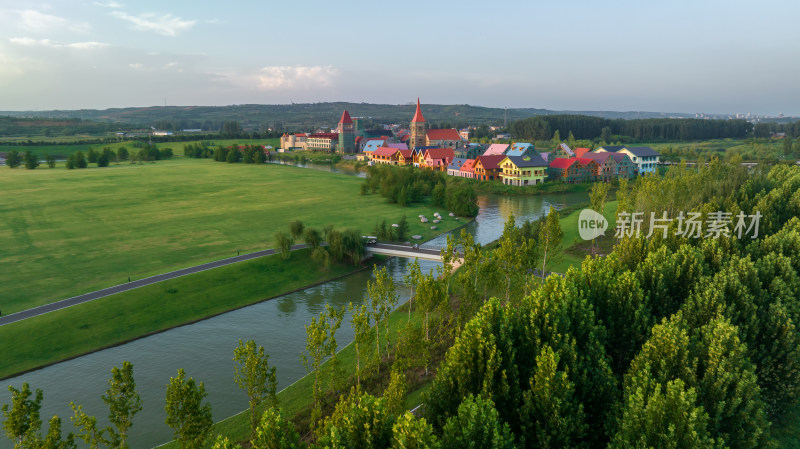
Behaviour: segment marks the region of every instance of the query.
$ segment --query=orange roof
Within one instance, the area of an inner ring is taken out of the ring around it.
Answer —
[[[391,157],[392,156],[399,151],[399,150],[395,148],[385,147],[378,147],[373,153],[373,158],[374,156],[378,156]]]
[[[413,155],[413,150],[408,149],[406,150],[399,150],[402,157],[406,159],[410,159]]]
[[[460,141],[461,137],[456,129],[429,129],[426,134],[429,140],[435,140],[433,141],[444,140],[451,140]]]
[[[416,110],[415,114],[412,120],[412,124],[414,122],[425,122],[425,120],[421,112],[419,98],[418,98]]]
[[[591,152],[592,151],[588,148],[577,148],[574,150],[576,157],[582,157],[587,153]]]
[[[475,159],[467,159],[460,169],[461,172],[474,172],[474,169]]]
[[[347,110],[344,110],[341,118],[339,122],[341,124],[352,124],[353,122]]]

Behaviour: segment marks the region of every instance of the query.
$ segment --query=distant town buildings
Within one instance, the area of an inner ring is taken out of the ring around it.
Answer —
[[[366,160],[372,165],[412,166],[421,169],[442,171],[452,176],[489,181],[499,181],[508,186],[536,185],[547,181],[571,183],[594,182],[608,182],[621,178],[630,178],[656,172],[660,155],[650,147],[640,146],[608,145],[592,150],[588,148],[573,148],[562,142],[543,152],[538,152],[533,144],[528,142],[498,143],[483,145],[468,142],[469,129],[429,129],[418,97],[415,112],[407,129],[397,125],[384,125],[378,129],[366,130],[362,128],[359,118],[352,118],[347,110],[343,111],[336,129],[328,132],[285,134],[281,137],[281,148],[344,153],[357,153],[358,160]],[[499,138],[510,139],[510,135],[497,134]]]

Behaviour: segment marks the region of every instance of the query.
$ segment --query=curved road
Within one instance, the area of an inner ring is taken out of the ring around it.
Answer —
[[[274,254],[275,249],[260,251],[216,261],[142,279],[73,297],[0,317],[0,326],[19,321],[76,305],[111,295],[167,280],[216,268],[231,264]],[[304,249],[306,244],[300,244],[291,246],[291,250]]]

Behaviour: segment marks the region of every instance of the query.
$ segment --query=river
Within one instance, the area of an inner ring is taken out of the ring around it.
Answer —
[[[166,384],[183,367],[188,375],[205,383],[215,422],[247,408],[247,397],[234,382],[233,350],[240,339],[252,339],[265,348],[270,357],[270,364],[277,367],[279,390],[307,374],[298,356],[305,347],[305,325],[329,303],[337,307],[353,302],[359,305],[364,299],[367,280],[372,278],[371,271],[361,271],[340,279],[131,342],[47,367],[4,381],[0,397],[0,404],[10,403],[10,394],[4,386],[12,385],[18,389],[24,381],[44,391],[44,399],[41,414],[45,429],[50,417],[57,413],[62,419],[62,432],[72,431],[70,401],[84,405],[85,412],[99,417],[99,424],[105,427],[107,410],[100,397],[106,391],[111,368],[127,360],[134,364],[134,375],[143,403],[143,410],[135,416],[129,439],[132,449],[148,449],[170,440],[173,434],[165,423],[164,403]],[[502,232],[505,219],[512,212],[520,222],[542,216],[551,204],[560,207],[588,200],[586,194],[555,194],[534,196],[478,195],[480,210],[477,219],[464,227],[474,235],[476,241],[485,244],[497,239]],[[395,258],[386,262],[387,269],[399,286],[400,303],[407,301],[409,293],[402,280],[408,260]],[[353,334],[347,314],[337,334],[337,340],[342,347],[352,341]],[[328,165],[309,165],[308,168],[342,172],[347,171]],[[424,271],[433,269],[438,263],[427,261],[419,261]],[[11,440],[0,437],[0,449],[13,448]],[[444,245],[446,237],[440,236],[429,243]]]

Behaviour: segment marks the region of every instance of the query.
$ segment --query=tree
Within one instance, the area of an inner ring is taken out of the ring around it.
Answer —
[[[590,205],[591,209],[602,215],[604,212],[605,205],[609,188],[609,184],[604,182],[594,182],[590,191]],[[597,245],[595,236],[592,240],[592,253],[594,254]]]
[[[3,428],[9,439],[15,440],[15,447],[20,447],[25,439],[39,431],[42,423],[39,412],[43,398],[43,393],[41,389],[36,389],[34,399],[30,399],[32,393],[28,383],[23,383],[21,390],[17,390],[13,386],[9,386],[8,389],[12,396],[11,408],[8,404],[3,404],[2,409],[4,419]]]
[[[707,429],[708,417],[702,406],[696,405],[696,391],[692,388],[687,388],[680,378],[668,382],[663,388],[659,385],[643,385],[628,393],[618,431],[612,439],[609,449],[623,449],[635,447],[657,447],[681,449],[706,448],[724,448],[724,441],[715,441]]]
[[[551,141],[552,146],[554,147],[558,146],[561,142],[560,130],[556,129],[553,134]]]
[[[228,150],[226,157],[226,161],[229,163],[235,163],[240,162],[242,158],[242,154],[237,147],[233,147]]]
[[[336,381],[338,369],[336,355],[337,345],[335,334],[339,327],[343,318],[344,308],[337,310],[326,303],[326,309],[320,313],[319,317],[312,317],[311,323],[305,326],[307,336],[305,350],[300,356],[306,371],[314,373],[314,381],[313,394],[314,402],[311,417],[311,426],[315,427],[321,416],[321,406],[322,376],[321,367],[324,359],[330,357],[329,363],[332,383]]]
[[[207,395],[203,383],[196,384],[193,378],[185,379],[185,371],[179,368],[177,377],[171,378],[167,386],[165,411],[167,416],[165,423],[173,429],[175,438],[179,441],[182,449],[199,449],[203,447],[209,436],[213,422],[210,404],[203,402]]]
[[[528,447],[548,448],[571,447],[579,446],[587,429],[583,414],[583,406],[575,398],[575,388],[566,371],[558,370],[559,357],[549,345],[545,345],[536,359],[536,368],[529,382],[531,388],[523,393],[523,404],[519,411],[522,416],[522,435]]]
[[[25,167],[30,170],[34,169],[40,165],[38,157],[33,154],[30,150],[26,150],[23,157]]]
[[[112,367],[112,377],[108,380],[109,387],[102,399],[109,409],[109,421],[116,427],[116,431],[110,428],[113,446],[119,448],[127,448],[127,432],[133,424],[133,418],[142,408],[142,401],[136,389],[136,384],[133,377],[133,364],[124,360],[122,368]]]
[[[49,168],[55,168],[56,162],[55,157],[46,153],[45,152],[44,157],[44,158]]]
[[[129,158],[129,153],[126,147],[124,146],[120,146],[117,151],[117,159],[120,161],[128,160]]]
[[[419,259],[415,258],[412,262],[408,264],[408,273],[404,276],[403,280],[410,288],[410,294],[408,304],[408,319],[410,323],[411,315],[412,303],[414,296],[414,286],[418,283],[421,276],[421,272],[420,268]]]
[[[303,237],[303,232],[305,228],[304,223],[300,220],[295,220],[289,223],[289,227],[291,235],[294,241],[298,240]]]
[[[399,227],[394,228],[395,230],[395,240],[401,242],[405,241],[408,236],[409,228],[408,220],[404,214],[397,226]]]
[[[610,127],[606,126],[601,129],[600,140],[602,142],[607,143],[611,141],[611,137],[612,131]]]
[[[79,151],[74,154],[76,167],[80,169],[87,168],[88,164],[84,155],[82,152]]]
[[[19,167],[22,162],[22,158],[17,150],[11,150],[7,155],[6,161],[6,165],[11,169]]]
[[[317,447],[362,449],[387,448],[391,445],[393,433],[394,416],[387,411],[383,400],[353,388],[349,395],[343,395],[332,414],[325,421],[324,425],[317,434]]]
[[[576,146],[576,140],[574,136],[572,131],[570,129],[567,140],[568,146],[574,150]]]
[[[3,427],[8,437],[15,441],[15,449],[29,448],[34,449],[76,449],[73,433],[69,433],[64,441],[61,437],[61,420],[57,415],[50,419],[48,431],[43,439],[41,435],[41,428],[42,422],[39,415],[43,394],[41,390],[37,389],[33,400],[29,399],[32,394],[27,383],[23,383],[21,391],[9,386],[9,390],[12,395],[12,402],[11,407],[3,403],[2,410],[4,417]]]
[[[376,265],[373,271],[375,278],[374,282],[368,280],[367,287],[367,293],[368,299],[376,327],[376,355],[379,362],[380,360],[380,348],[379,323],[383,322],[385,331],[385,339],[386,353],[388,356],[389,348],[389,342],[388,338],[389,328],[388,317],[393,307],[398,301],[395,284],[385,267],[378,269]]]
[[[292,422],[285,417],[281,409],[277,407],[270,407],[265,410],[262,416],[254,436],[251,440],[251,449],[294,449],[300,447],[300,437]]]
[[[443,449],[454,449],[468,447],[478,449],[510,449],[515,447],[514,439],[508,424],[502,422],[492,401],[479,396],[467,396],[458,408],[458,414],[450,418],[443,428],[441,441]]]
[[[276,406],[277,402],[276,394],[277,390],[276,368],[269,365],[269,355],[265,354],[263,346],[257,346],[252,339],[244,343],[240,338],[239,345],[234,350],[235,372],[234,379],[238,386],[247,393],[251,416],[251,438],[255,438],[258,418],[255,410],[263,403],[267,403],[268,407]]]
[[[542,277],[545,277],[548,255],[554,260],[560,252],[563,238],[563,232],[561,228],[558,212],[551,205],[549,211],[545,219],[543,224],[540,229],[539,244],[542,251]]]
[[[405,401],[408,390],[408,386],[405,374],[402,369],[393,368],[391,371],[389,384],[383,394],[384,402],[388,413],[398,416],[402,414],[405,410]]]
[[[317,246],[316,248],[312,250],[311,257],[314,260],[322,264],[323,270],[327,271],[330,267],[331,260],[331,256],[329,252],[325,248],[321,246]]]
[[[282,231],[275,232],[274,238],[277,246],[277,251],[281,256],[282,260],[288,260],[291,255],[291,247],[293,242],[290,236]]]
[[[437,310],[446,299],[446,295],[442,284],[435,279],[432,273],[429,273],[418,278],[416,301],[418,310],[423,313],[424,344],[426,352],[430,350],[431,344],[430,334],[431,322],[431,316],[434,311]],[[425,374],[428,375],[428,365],[426,362],[425,369]]]
[[[98,167],[107,167],[109,164],[109,156],[104,153],[97,156],[96,161]]]
[[[423,418],[416,418],[411,412],[406,412],[399,416],[392,428],[393,434],[392,448],[397,449],[438,449],[440,445],[431,425]]]
[[[322,240],[322,236],[319,230],[311,227],[306,227],[303,233],[303,238],[307,246],[313,250],[317,248],[320,244]]]
[[[361,364],[361,352],[366,349],[369,342],[371,329],[370,320],[370,315],[367,311],[366,305],[354,306],[351,301],[348,306],[351,313],[351,326],[355,332],[354,340],[356,355],[356,367],[357,387],[360,387],[360,379],[362,371]]]
[[[433,189],[431,196],[431,204],[436,205],[444,206],[446,201],[446,186],[444,182],[438,182]]]
[[[74,153],[68,157],[66,161],[65,166],[68,170],[75,169],[77,168],[77,164]]]
[[[790,156],[792,153],[792,139],[787,136],[782,139],[783,141],[783,152],[784,156]]]
[[[98,158],[99,154],[97,151],[92,148],[89,148],[86,155],[87,159],[89,163],[96,163]]]

